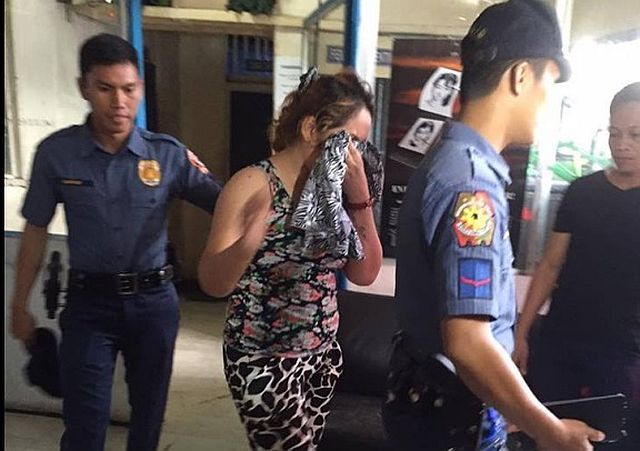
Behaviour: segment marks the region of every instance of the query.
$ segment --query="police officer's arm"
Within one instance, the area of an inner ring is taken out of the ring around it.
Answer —
[[[199,207],[209,213],[213,212],[215,206],[222,188],[222,184],[214,178],[207,168],[192,151],[186,148],[181,149],[180,156],[179,197]]]
[[[500,218],[492,215],[496,200],[492,196],[490,187],[485,191],[478,191],[477,185],[446,191],[428,201],[423,214],[426,237],[435,249],[436,271],[444,288],[443,311],[441,331],[445,354],[452,360],[461,379],[481,399],[494,407],[546,449],[563,450],[591,449],[587,439],[600,440],[603,435],[580,422],[558,419],[540,403],[529,389],[509,355],[493,336],[490,322],[499,318],[501,309],[496,294],[501,277],[512,277],[501,272],[505,269],[503,232],[505,227]],[[435,211],[429,211],[429,204],[448,205],[437,231],[429,217]]]
[[[27,222],[24,228],[17,257],[15,286],[12,301],[12,322],[11,326],[13,336],[23,341],[28,341],[33,335],[35,324],[35,320],[28,307],[29,296],[43,260],[47,242],[47,227],[53,216],[58,199],[58,190],[46,149],[41,144],[34,158],[33,165],[29,186],[22,209],[22,213]]]
[[[446,354],[452,360],[461,379],[477,396],[498,410],[507,418],[536,441],[543,449],[556,450],[592,449],[586,440],[598,441],[603,439],[603,434],[578,421],[558,419],[540,403],[530,390],[507,353],[494,339],[487,319],[475,317],[449,317],[442,321],[442,336]]]
[[[42,263],[47,242],[47,228],[37,226],[27,223],[24,228],[20,243],[16,267],[16,274],[14,291],[12,301],[12,333],[14,337],[25,342],[31,339],[35,328],[35,321],[28,307],[28,299]]]
[[[529,352],[528,340],[530,331],[539,311],[554,289],[559,274],[564,264],[571,237],[569,233],[552,232],[548,240],[545,252],[535,271],[527,293],[525,303],[517,324],[515,348],[512,357],[522,374],[526,375]]]
[[[269,182],[262,170],[252,167],[247,167],[235,174],[223,189],[214,212],[209,237],[198,267],[198,276],[201,288],[207,293],[216,297],[223,297],[231,293],[247,268],[265,237],[267,226],[267,219],[271,205],[271,196]]]

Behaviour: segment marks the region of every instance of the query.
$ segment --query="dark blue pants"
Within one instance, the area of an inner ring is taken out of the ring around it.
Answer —
[[[125,364],[129,403],[131,407],[130,424],[127,449],[131,451],[152,451],[157,447],[164,415],[172,367],[174,347],[179,323],[178,298],[173,284],[167,284],[142,293],[128,296],[108,296],[98,293],[69,293],[67,304],[60,317],[62,336],[60,356],[65,431],[61,440],[61,451],[102,451],[110,418],[111,396],[114,369],[118,352],[122,352]]]

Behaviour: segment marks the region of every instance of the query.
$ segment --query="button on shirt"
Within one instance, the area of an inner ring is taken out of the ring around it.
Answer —
[[[510,182],[508,165],[483,137],[462,123],[452,122],[443,133],[440,141],[428,154],[412,176],[400,211],[396,276],[396,299],[401,328],[408,333],[425,354],[442,353],[443,349],[440,333],[440,321],[447,316],[480,315],[490,318],[492,334],[508,353],[513,349],[513,328],[516,310],[514,283],[511,270],[513,256],[508,230],[509,216],[505,188]]]
[[[68,241],[71,268],[90,272],[113,273],[127,271],[145,271],[166,265],[167,215],[170,199],[179,197],[209,212],[213,211],[221,186],[187,148],[171,136],[154,133],[135,127],[124,148],[116,154],[108,154],[94,141],[88,123],[64,129],[45,139],[39,146],[35,155],[29,188],[21,211],[28,223],[45,228],[51,220],[57,203],[63,202],[69,231]]]

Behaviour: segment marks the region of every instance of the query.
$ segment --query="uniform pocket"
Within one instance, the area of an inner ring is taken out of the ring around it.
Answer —
[[[75,218],[81,218],[94,217],[98,215],[101,202],[101,198],[97,190],[94,186],[69,186],[63,185],[61,188],[63,202],[68,216],[68,220],[75,222]]]
[[[64,203],[71,206],[76,205],[95,205],[97,202],[97,194],[94,186],[81,185],[77,186],[63,185],[61,188],[62,196]]]

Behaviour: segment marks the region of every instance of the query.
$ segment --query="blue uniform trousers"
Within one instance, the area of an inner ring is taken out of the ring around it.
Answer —
[[[110,418],[111,393],[117,352],[122,352],[125,364],[129,403],[131,407],[130,424],[127,449],[131,451],[152,451],[157,447],[164,415],[172,368],[174,348],[179,324],[178,296],[173,285],[169,283],[134,295],[121,296],[96,293],[70,293],[60,319],[62,338],[60,358],[65,430],[61,440],[61,451],[102,451]]]

